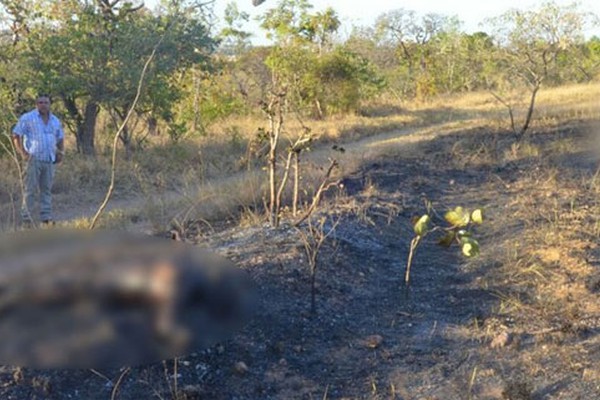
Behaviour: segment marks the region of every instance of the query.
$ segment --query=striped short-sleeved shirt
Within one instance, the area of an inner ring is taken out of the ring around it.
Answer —
[[[55,162],[57,142],[64,138],[64,133],[59,119],[53,114],[49,112],[48,122],[44,123],[42,116],[37,109],[35,109],[22,115],[13,130],[14,134],[23,138],[23,145],[26,152],[35,158],[44,161]]]

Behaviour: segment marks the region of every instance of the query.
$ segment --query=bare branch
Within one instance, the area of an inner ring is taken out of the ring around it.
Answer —
[[[303,217],[298,220],[294,225],[296,227],[298,226],[308,218],[309,218],[318,205],[323,193],[327,191],[331,187],[339,185],[339,181],[330,182],[329,180],[333,171],[338,165],[337,160],[333,159],[331,161],[324,178],[316,193],[313,198],[313,200],[309,208]]]
[[[507,107],[509,113],[511,124],[511,128],[515,136],[517,133],[515,125],[514,116],[512,106],[504,100],[498,95],[492,91],[489,92],[497,99],[495,100],[497,100],[506,107]]]
[[[158,48],[162,42],[167,32],[165,32],[153,49],[152,52],[146,61],[142,70],[138,84],[136,95],[126,116],[116,133],[113,140],[111,167],[111,181],[103,202],[98,209],[89,226],[90,230],[94,229],[99,218],[108,204],[114,190],[116,170],[116,156],[118,141],[128,122],[141,95],[144,80],[147,70],[155,55]]]

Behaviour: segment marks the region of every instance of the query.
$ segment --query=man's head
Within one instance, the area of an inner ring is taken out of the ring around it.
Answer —
[[[36,101],[36,106],[41,115],[46,115],[49,113],[51,102],[49,95],[45,94],[41,94],[37,96]]]

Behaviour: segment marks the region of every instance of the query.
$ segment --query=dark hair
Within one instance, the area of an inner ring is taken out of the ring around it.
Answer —
[[[48,98],[50,102],[51,103],[52,103],[52,99],[50,95],[47,93],[39,93],[36,98],[36,101],[41,98]]]

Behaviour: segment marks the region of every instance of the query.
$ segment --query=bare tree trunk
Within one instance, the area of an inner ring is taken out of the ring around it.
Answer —
[[[197,133],[199,125],[201,128],[200,103],[200,80],[199,73],[196,69],[193,72],[193,84],[194,92],[193,105],[193,109],[194,117],[192,123],[192,132]]]
[[[500,97],[500,96],[493,92],[490,92],[498,101],[506,107],[507,107],[510,119],[511,127],[512,131],[515,136],[518,136],[515,125],[514,115],[512,106],[507,102]]]
[[[128,127],[126,126],[125,126],[121,135],[120,138],[123,143],[125,150],[125,158],[128,162],[131,158],[132,150],[132,141],[131,134]]]
[[[269,187],[270,191],[269,212],[269,221],[271,226],[278,226],[278,221],[275,203],[276,193],[276,188],[277,184],[276,179],[277,167],[276,163],[277,149],[277,140],[274,139],[275,133],[271,131],[269,154],[268,162],[269,168]],[[272,130],[276,129],[274,123],[271,123],[271,128]]]
[[[279,225],[279,210],[277,207],[277,149],[281,132],[283,125],[283,104],[282,106],[283,97],[278,95],[273,95],[274,97],[269,104],[268,109],[270,126],[269,139],[269,159],[268,157],[269,173],[270,199],[269,206],[269,218],[271,226],[276,227]]]
[[[111,162],[111,175],[110,184],[108,188],[103,201],[96,212],[90,223],[88,228],[92,230],[94,229],[98,220],[107,206],[114,190],[116,178],[116,151],[119,137],[123,128],[124,128],[132,114],[141,94],[142,87],[145,75],[148,67],[155,55],[158,47],[162,42],[164,38],[164,34],[154,48],[151,54],[144,65],[138,83],[136,94],[132,104],[123,122],[117,131],[113,139]]]
[[[532,91],[529,105],[524,124],[520,131],[516,140],[520,141],[528,129],[531,122],[532,117],[535,105],[536,96],[539,89],[540,89],[541,83],[540,81],[537,81],[534,86]]]
[[[300,180],[299,171],[299,152],[294,152],[294,182],[293,195],[292,214],[296,218],[298,210],[299,188],[299,178]]]
[[[294,152],[290,151],[287,156],[286,163],[284,169],[284,174],[278,189],[276,199],[276,206],[277,214],[279,214],[281,207],[281,199],[286,185],[288,180],[290,167],[292,159]]]

